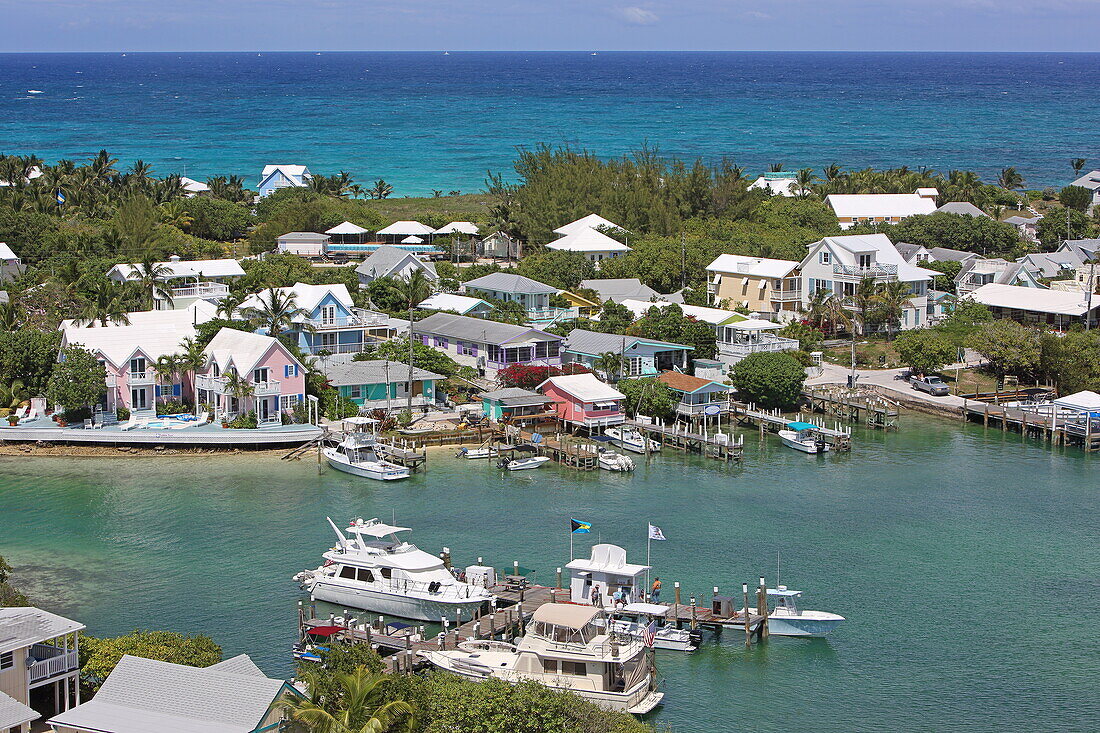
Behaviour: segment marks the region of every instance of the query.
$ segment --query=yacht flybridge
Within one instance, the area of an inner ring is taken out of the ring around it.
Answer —
[[[344,606],[402,618],[439,622],[442,618],[455,619],[457,612],[468,619],[477,608],[494,598],[485,587],[458,581],[440,559],[399,538],[397,534],[411,531],[407,528],[385,524],[376,519],[365,521],[360,518],[352,521],[342,533],[331,519],[327,519],[338,538],[337,544],[323,555],[325,563],[316,569],[303,571],[294,577],[313,598]]]
[[[525,634],[517,645],[492,640],[464,641],[454,650],[418,652],[435,666],[471,680],[499,679],[512,684],[532,680],[554,689],[568,690],[607,709],[642,714],[649,712],[661,702],[664,693],[658,691],[652,660],[652,653],[637,636],[609,632],[602,610],[591,606],[550,603],[536,609]]]

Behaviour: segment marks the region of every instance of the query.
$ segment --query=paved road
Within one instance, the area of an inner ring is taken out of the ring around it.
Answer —
[[[902,368],[881,370],[856,369],[857,385],[869,384],[884,388],[907,398],[925,401],[942,406],[964,406],[964,400],[956,395],[935,396],[913,389],[908,383],[895,379],[895,376],[907,370]],[[806,379],[806,385],[846,384],[851,371],[849,367],[843,367],[834,364],[824,363],[822,376]],[[944,368],[945,372],[954,369],[955,364]]]

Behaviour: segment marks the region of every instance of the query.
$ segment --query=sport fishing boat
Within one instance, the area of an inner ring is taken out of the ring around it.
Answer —
[[[785,429],[779,430],[778,434],[782,442],[789,447],[795,450],[810,454],[822,453],[828,451],[829,446],[816,432],[817,426],[803,422],[790,422]]]
[[[385,460],[379,456],[375,446],[375,435],[363,432],[353,432],[347,434],[340,442],[334,445],[321,447],[322,453],[330,466],[343,472],[362,477],[378,480],[394,480],[408,478],[412,471],[407,467]]]
[[[822,637],[833,631],[846,619],[842,616],[827,612],[798,609],[796,601],[802,595],[802,591],[790,590],[784,584],[777,587],[767,589],[767,595],[776,600],[775,608],[769,613],[768,626],[770,635],[802,637]]]
[[[638,430],[627,426],[606,427],[603,434],[627,450],[637,453],[655,453],[660,451],[661,447],[657,441],[649,439]]]
[[[515,471],[533,469],[538,468],[552,460],[548,457],[542,456],[531,456],[511,460],[503,459],[498,463],[498,467],[509,471]]]
[[[513,684],[531,680],[556,690],[567,690],[606,709],[641,714],[651,711],[662,701],[664,693],[658,692],[651,652],[640,638],[609,630],[602,610],[592,606],[550,603],[536,609],[522,639],[516,645],[492,640],[466,641],[459,644],[457,649],[418,652],[435,666],[468,679],[478,681],[494,678]]]
[[[697,632],[677,628],[674,623],[664,621],[671,607],[662,604],[644,603],[632,603],[624,606],[613,613],[609,621],[611,629],[615,632],[645,641],[648,634],[653,634],[651,646],[656,649],[683,651],[693,651],[701,641],[701,635]]]
[[[496,449],[487,447],[473,448],[472,449],[463,447],[456,456],[468,459],[484,459],[497,457],[498,453]]]
[[[401,618],[438,622],[443,618],[454,619],[457,612],[468,618],[480,607],[493,599],[493,595],[484,587],[461,582],[445,567],[442,560],[399,538],[398,534],[412,530],[382,523],[377,519],[366,520],[354,519],[342,533],[329,518],[328,522],[338,537],[337,544],[323,555],[325,563],[314,570],[303,571],[294,577],[313,598],[350,608],[360,609]]]
[[[598,462],[599,468],[610,471],[617,472],[629,472],[635,469],[634,461],[624,454],[611,451],[601,450],[598,455]]]

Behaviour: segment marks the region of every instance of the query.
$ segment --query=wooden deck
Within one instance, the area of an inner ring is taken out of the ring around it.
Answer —
[[[830,415],[851,423],[865,422],[870,427],[888,430],[895,430],[899,428],[900,408],[897,402],[875,392],[858,388],[854,390],[841,385],[830,384],[811,387],[803,394],[812,411]]]
[[[762,432],[766,431],[775,432],[785,428],[792,419],[784,415],[778,410],[772,411],[762,410],[751,404],[731,402],[731,412],[737,420],[743,424],[757,426]],[[832,427],[819,424],[811,419],[805,419],[799,414],[798,419],[815,425],[814,432],[821,436],[835,451],[847,451],[851,449],[851,431],[838,424]]]
[[[725,433],[701,433],[679,425],[664,425],[639,422],[635,420],[626,420],[626,424],[636,429],[662,445],[687,453],[693,453],[716,459],[728,461],[741,460],[744,455],[744,443],[743,436],[735,437]]]
[[[1086,452],[1100,451],[1100,420],[1087,423],[1056,421],[1052,416],[1018,408],[977,401],[967,401],[963,409],[968,420],[979,421],[986,427],[998,427],[1003,431],[1019,432],[1022,438],[1032,437],[1054,445],[1079,445]]]

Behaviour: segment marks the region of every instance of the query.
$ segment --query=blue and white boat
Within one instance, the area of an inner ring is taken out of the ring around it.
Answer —
[[[783,444],[793,449],[810,454],[822,453],[828,451],[829,445],[816,434],[817,426],[804,422],[790,422],[785,429],[777,431]]]
[[[802,591],[790,590],[784,584],[777,587],[767,589],[767,596],[775,600],[775,608],[769,613],[768,626],[770,635],[800,637],[823,637],[833,631],[846,619],[842,616],[827,612],[808,610],[800,610],[797,606],[797,601],[802,595]]]

